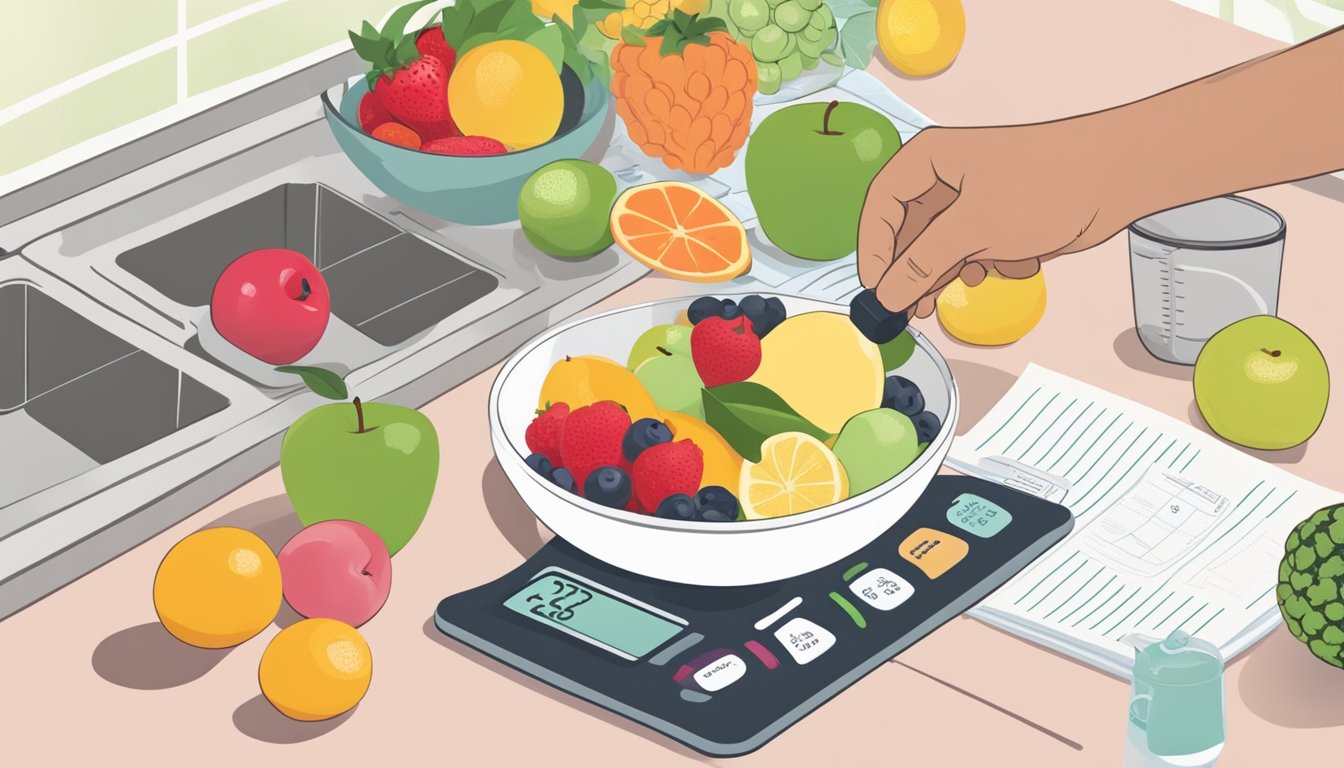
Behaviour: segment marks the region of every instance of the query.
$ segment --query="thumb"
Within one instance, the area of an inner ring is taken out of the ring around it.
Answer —
[[[893,311],[908,310],[922,298],[938,288],[940,279],[947,273],[982,250],[971,238],[972,228],[965,223],[965,206],[954,203],[934,218],[909,246],[890,266],[877,285],[876,290],[879,301]]]

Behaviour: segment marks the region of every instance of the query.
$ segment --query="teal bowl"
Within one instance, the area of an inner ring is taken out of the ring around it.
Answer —
[[[552,161],[582,157],[598,140],[610,108],[609,93],[595,77],[586,85],[567,67],[561,77],[566,104],[556,136],[546,143],[524,150],[496,156],[454,156],[428,153],[380,141],[365,133],[358,124],[358,104],[369,88],[362,77],[348,87],[337,110],[328,91],[321,96],[328,124],[338,143],[351,162],[382,191],[399,202],[446,221],[468,225],[494,225],[518,219],[517,199],[524,182],[538,169]]]

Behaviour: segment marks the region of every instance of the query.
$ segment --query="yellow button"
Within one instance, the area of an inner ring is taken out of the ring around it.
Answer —
[[[918,567],[931,579],[936,579],[963,559],[970,549],[965,541],[946,533],[927,528],[921,528],[915,531],[902,542],[900,549],[901,556]]]

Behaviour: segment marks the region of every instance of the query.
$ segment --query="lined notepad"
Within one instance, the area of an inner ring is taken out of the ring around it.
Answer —
[[[1185,422],[1033,364],[1002,399],[973,429],[955,441],[947,463],[962,472],[994,480],[1070,507],[1076,520],[1070,536],[970,612],[975,617],[1126,678],[1131,672],[1135,650],[1120,640],[1131,631],[1162,637],[1179,628],[1218,645],[1228,661],[1273,629],[1280,620],[1274,593],[1284,540],[1294,526],[1320,507],[1344,500],[1344,495],[1309,482],[1230,447]]]

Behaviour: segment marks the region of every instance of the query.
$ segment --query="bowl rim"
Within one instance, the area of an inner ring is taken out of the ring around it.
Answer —
[[[821,521],[877,501],[919,473],[936,456],[940,465],[953,438],[959,410],[959,394],[956,382],[946,361],[924,334],[911,326],[909,330],[918,345],[929,354],[948,386],[948,409],[940,432],[915,461],[889,480],[860,494],[811,511],[781,517],[743,520],[724,523],[673,520],[602,506],[543,481],[532,471],[526,471],[528,479],[564,503],[622,524],[687,533],[740,534],[798,526]],[[543,331],[514,352],[503,365],[492,384],[488,402],[488,417],[497,460],[501,441],[511,452],[515,467],[524,465],[525,457],[503,429],[499,398],[506,381],[522,359],[543,344],[583,324],[627,312],[666,305],[682,304],[686,297],[674,297],[621,307],[577,318]],[[847,311],[847,305],[786,292],[741,290],[733,292],[715,292],[716,296],[743,296],[752,294],[800,300]]]
[[[595,119],[603,119],[610,108],[609,96],[605,88],[591,88],[591,82],[583,85],[585,101],[595,95],[599,96],[604,103],[585,120],[580,114],[580,119],[567,131],[557,134],[545,142],[526,149],[506,152],[501,155],[449,155],[427,152],[417,148],[407,147],[383,141],[365,132],[362,127],[350,121],[332,101],[330,96],[331,90],[344,87],[342,102],[356,89],[363,88],[366,94],[372,92],[361,74],[320,92],[320,99],[329,118],[334,118],[353,131],[394,149],[432,157],[448,157],[462,161],[486,161],[502,157],[521,156],[547,147],[559,140],[572,134]]]

